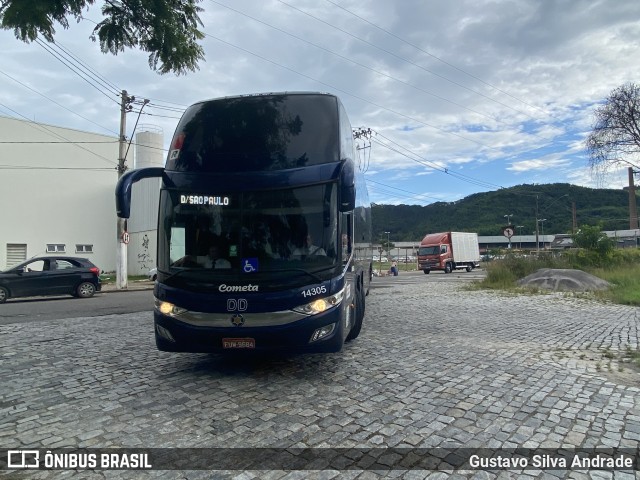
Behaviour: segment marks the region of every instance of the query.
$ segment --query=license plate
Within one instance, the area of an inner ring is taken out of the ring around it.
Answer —
[[[222,338],[223,349],[251,349],[255,348],[255,339],[251,338]]]

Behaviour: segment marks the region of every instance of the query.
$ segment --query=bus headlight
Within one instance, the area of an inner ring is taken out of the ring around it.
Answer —
[[[155,301],[155,308],[161,313],[168,316],[176,316],[182,313],[187,311],[186,309],[176,306],[170,302],[162,301],[156,298]]]
[[[342,302],[344,295],[344,288],[342,290],[328,297],[317,298],[307,304],[296,307],[292,309],[293,311],[307,315],[315,315],[326,311],[337,306]]]

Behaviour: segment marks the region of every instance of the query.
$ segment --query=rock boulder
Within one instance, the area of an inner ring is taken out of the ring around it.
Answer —
[[[608,282],[597,277],[580,270],[570,269],[541,269],[517,282],[520,286],[533,287],[555,291],[585,291],[606,290],[610,285]]]

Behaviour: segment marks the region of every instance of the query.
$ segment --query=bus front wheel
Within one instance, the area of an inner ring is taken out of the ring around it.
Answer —
[[[364,318],[365,308],[365,297],[361,282],[360,281],[356,292],[355,305],[355,313],[354,311],[355,320],[354,324],[346,339],[347,343],[348,342],[358,337],[362,328]]]

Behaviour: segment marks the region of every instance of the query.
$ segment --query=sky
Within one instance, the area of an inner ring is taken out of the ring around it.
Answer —
[[[102,16],[98,4],[88,7],[81,22],[70,19],[69,29],[56,25],[56,46],[42,41],[27,44],[16,39],[12,31],[0,30],[0,115],[113,136],[119,132],[121,91],[150,101],[141,111],[127,114],[127,137],[131,136],[135,125],[162,129],[166,150],[183,109],[203,99],[242,94],[291,91],[321,91],[335,94],[342,100],[354,129],[371,129],[370,138],[358,141],[359,161],[367,179],[370,201],[379,204],[430,204],[437,201],[454,202],[471,194],[524,184],[568,183],[595,188],[622,188],[628,182],[626,169],[612,170],[604,177],[592,174],[584,141],[593,126],[595,108],[617,87],[628,82],[640,83],[640,2],[636,0],[508,1],[474,0],[441,1],[415,0],[207,0],[201,1],[205,58],[195,73],[159,75],[148,67],[148,53],[130,49],[117,55],[103,54],[89,35]]]

